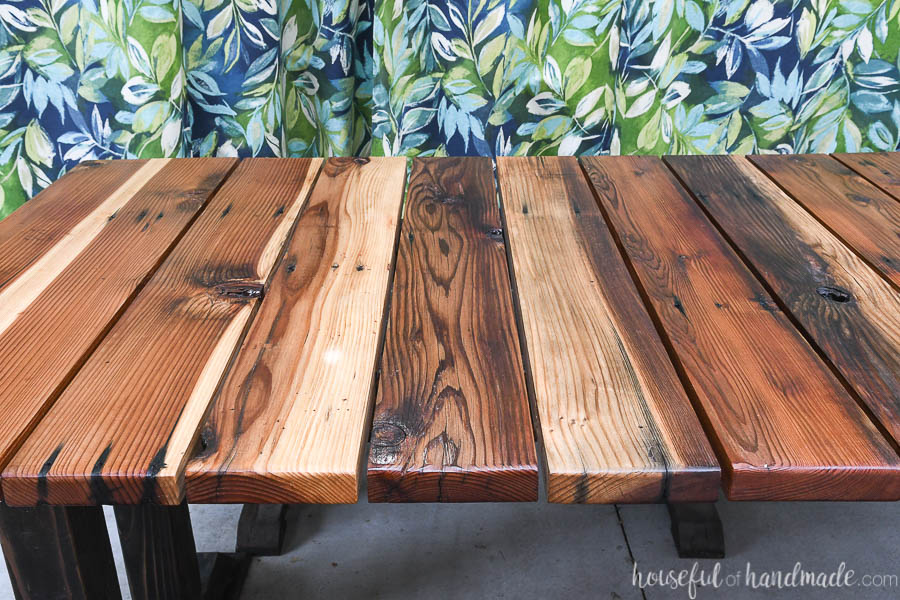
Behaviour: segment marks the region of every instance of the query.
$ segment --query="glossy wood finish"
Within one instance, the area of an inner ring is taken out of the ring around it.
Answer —
[[[115,167],[109,170],[121,179],[115,188],[104,174],[107,168],[92,169],[101,185],[92,187],[73,174],[68,178],[88,188],[84,193],[95,207],[79,221],[70,224],[68,235],[53,235],[58,240],[39,257],[21,261],[17,276],[0,293],[0,357],[0,395],[4,412],[0,424],[0,467],[4,466],[156,268],[186,230],[236,163],[230,159],[146,161],[134,173]],[[85,203],[80,186],[73,189],[73,205]],[[22,229],[32,232],[41,227],[27,224]],[[19,232],[10,232],[10,239],[19,239]],[[101,190],[108,197],[97,203]],[[52,220],[46,227],[51,230],[58,225]],[[55,217],[55,206],[48,210]]]
[[[868,499],[895,500],[900,498],[900,458],[852,397],[704,215],[702,211],[661,161],[653,157],[583,158],[607,217],[632,264],[642,287],[698,401],[701,417],[723,461],[727,496],[739,500],[837,500]],[[695,175],[714,182],[716,177],[703,164],[693,164]]]
[[[535,454],[546,454],[548,497],[554,502],[711,502],[724,475],[726,491],[735,499],[899,499],[898,443],[898,289],[888,270],[897,242],[890,172],[896,156],[758,159],[768,175],[744,158],[671,159],[696,198],[659,158],[499,159],[502,206],[498,207],[488,159],[416,159],[405,218],[401,206],[407,176],[405,159],[339,159],[321,160],[213,159],[93,163],[79,167],[0,225],[0,403],[6,411],[0,426],[0,485],[12,505],[213,502],[353,502],[357,496],[365,440],[374,442],[368,467],[372,500],[525,500],[535,498]],[[228,572],[228,561],[217,561],[214,570]]]
[[[0,543],[16,600],[121,600],[121,595],[112,552],[101,507],[45,507],[11,508],[0,503]]]
[[[534,393],[548,468],[548,499],[552,502],[657,502],[669,499],[711,501],[718,495],[719,468],[683,388],[653,326],[577,161],[570,158],[498,158],[499,184]]]
[[[183,471],[210,401],[249,320],[278,257],[313,184],[321,161],[305,159],[276,160],[256,159],[243,161],[91,356],[4,471],[4,489],[8,503],[30,505],[40,502],[74,505],[82,504],[155,502],[176,505],[183,497]]]
[[[188,472],[188,498],[193,502],[344,503],[357,501],[360,460],[368,430],[375,371],[399,223],[406,168],[405,158],[370,161],[366,159],[329,159],[259,311],[203,428],[201,453]]]
[[[797,202],[802,205],[848,246],[853,249],[900,290],[900,203],[840,162],[825,155],[801,155],[789,156],[767,155],[750,157],[751,161],[760,168]]]
[[[372,432],[368,468],[368,497],[370,502],[535,501],[538,495],[538,471],[526,388],[491,160],[487,159],[415,159],[412,166],[393,286],[390,320],[388,324]]]
[[[715,157],[699,161],[688,158],[673,158],[668,160],[713,218],[784,304],[792,317],[822,350],[865,402],[866,406],[895,441],[900,441],[900,293],[815,219],[744,159],[735,157]]]

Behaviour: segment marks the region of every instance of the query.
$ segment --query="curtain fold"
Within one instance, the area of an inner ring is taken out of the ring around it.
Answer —
[[[900,125],[900,0],[260,0],[5,0],[0,10],[0,219],[81,160],[165,156],[493,155],[530,154],[825,152],[898,149]]]

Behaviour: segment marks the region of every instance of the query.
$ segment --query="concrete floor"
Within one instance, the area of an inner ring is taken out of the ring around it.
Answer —
[[[690,598],[689,589],[639,588],[632,583],[635,562],[640,572],[691,568],[694,561],[678,559],[669,534],[668,514],[664,506],[563,506],[546,504],[372,505],[362,502],[354,506],[294,506],[289,517],[287,551],[282,557],[255,558],[241,598],[249,600],[298,599],[308,600],[437,598],[442,600],[495,598],[524,599],[582,598],[601,599],[649,599]],[[725,529],[728,558],[721,562],[722,587],[699,589],[696,598],[749,599],[753,598],[900,599],[900,503],[718,503]],[[729,588],[727,576],[746,570],[748,561],[760,582],[762,571],[791,571],[799,561],[806,570],[833,572],[843,561],[859,578],[865,575],[894,575],[894,587],[814,588],[772,590],[748,588],[743,582]],[[232,551],[240,506],[199,506],[191,509],[198,549]],[[0,600],[14,598],[4,571],[0,576]],[[711,572],[717,560],[699,561],[699,568]],[[117,555],[124,596],[128,597],[121,560]],[[108,523],[115,539],[115,528],[108,510]]]

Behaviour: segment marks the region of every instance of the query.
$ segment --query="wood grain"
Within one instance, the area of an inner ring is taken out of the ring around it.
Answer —
[[[796,201],[804,207],[845,243],[853,249],[900,290],[900,203],[877,188],[845,165],[826,155],[766,155],[749,158]]]
[[[900,152],[880,152],[878,153],[852,153],[833,154],[832,156],[849,167],[892,196],[900,201]]]
[[[504,215],[533,388],[548,468],[548,499],[552,502],[618,502],[713,501],[718,493],[720,478],[718,465],[685,392],[648,315],[576,159],[569,158],[498,158],[498,172]]]
[[[698,401],[702,418],[723,462],[727,496],[736,500],[896,500],[900,494],[900,459],[853,399],[709,221],[659,158],[652,157],[594,158],[583,159],[607,217],[630,261]],[[713,176],[706,163],[692,163],[695,175],[726,191],[729,185]]]
[[[148,162],[144,160],[117,160],[113,161],[91,161],[82,164],[42,191],[0,222],[0,291],[7,287],[13,280],[67,235],[75,225],[83,220]]]
[[[4,408],[0,429],[0,466],[5,465],[138,291],[194,219],[235,163],[232,159],[189,160],[147,161],[92,211],[27,268],[0,293],[0,302],[4,307],[0,320],[0,400]],[[27,229],[41,228],[42,215],[33,215],[34,221],[21,224]],[[107,181],[103,173],[108,167],[119,172],[112,164],[93,170],[98,179]]]
[[[858,393],[876,418],[895,441],[900,441],[900,293],[773,183],[745,160],[736,158],[674,159],[669,161],[723,230],[773,289],[792,315]]]
[[[538,475],[533,433],[507,267],[505,247],[490,158],[415,159],[410,178],[393,287],[390,320],[388,324],[371,439],[368,470],[369,502],[537,501]]]
[[[66,269],[74,258],[80,254],[104,229],[108,230],[111,219],[134,195],[143,186],[167,164],[167,159],[157,159],[146,163],[88,215],[80,221],[57,243],[49,248],[26,269],[0,291],[0,304],[4,309],[0,316],[0,332],[5,331],[14,320],[42,293],[44,289]]]
[[[315,179],[321,161],[305,159],[247,159],[240,165],[122,316],[7,467],[2,477],[7,500],[14,505],[30,505],[39,502],[74,505],[101,503],[179,503],[183,495],[183,470],[208,405],[247,324]]]
[[[370,160],[364,159],[329,159],[244,343],[203,428],[201,452],[188,469],[188,498],[193,502],[353,503],[358,495],[360,462],[371,409],[374,375],[399,224],[407,164],[404,158]]]

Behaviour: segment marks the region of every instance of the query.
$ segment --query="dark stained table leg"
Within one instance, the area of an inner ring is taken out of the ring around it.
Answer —
[[[139,505],[114,507],[132,597],[136,600],[200,599],[207,600],[230,600],[238,597],[249,566],[249,556],[242,553],[197,553],[187,503],[176,506]]]
[[[245,504],[239,520],[236,545],[236,551],[261,556],[277,556],[282,554],[288,505],[280,504]]]
[[[132,596],[136,600],[199,598],[201,591],[201,579],[187,503],[176,506],[158,506],[154,505],[116,506],[114,510]]]
[[[724,558],[725,554],[723,527],[714,503],[669,503],[668,507],[670,516],[672,533],[679,557],[684,558]]]
[[[43,506],[31,508],[12,508],[0,503],[0,540],[16,599],[48,600],[65,599],[87,600],[120,599],[121,595],[102,507],[77,507]]]

